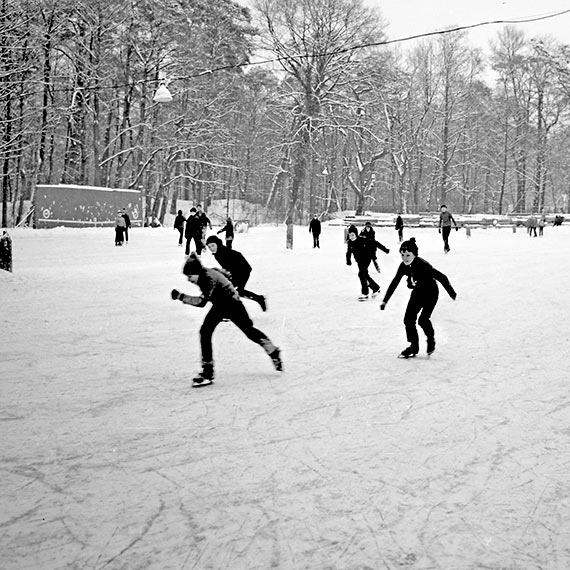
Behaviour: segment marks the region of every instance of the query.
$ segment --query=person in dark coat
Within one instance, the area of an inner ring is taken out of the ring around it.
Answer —
[[[317,214],[315,214],[309,224],[309,231],[313,236],[313,248],[320,248],[320,242],[319,240],[321,232],[321,223],[318,218]]]
[[[174,229],[179,231],[179,237],[178,246],[182,246],[184,234],[184,227],[186,220],[182,212],[182,210],[178,210],[177,215],[174,220]]]
[[[361,283],[361,294],[358,300],[364,300],[368,298],[369,288],[372,290],[372,297],[376,296],[380,290],[380,286],[369,276],[368,269],[377,248],[388,254],[390,250],[375,240],[372,244],[369,239],[358,235],[356,227],[353,228],[349,228],[347,244],[346,259],[347,265],[351,265],[351,257],[354,257],[359,269],[358,275]]]
[[[431,320],[431,316],[438,300],[439,292],[437,281],[439,281],[451,298],[455,300],[457,295],[447,277],[424,260],[418,256],[418,248],[414,237],[401,244],[400,249],[402,260],[395,276],[390,284],[380,305],[380,309],[383,311],[403,276],[407,276],[407,286],[411,289],[411,293],[404,317],[404,325],[409,346],[402,351],[400,357],[407,358],[416,356],[419,350],[419,338],[416,326],[416,320],[425,333],[427,340],[427,352],[429,356],[435,349],[435,334]]]
[[[212,225],[210,220],[204,211],[201,204],[196,205],[196,214],[201,228],[202,240],[205,240],[206,236],[207,226],[212,230]]]
[[[200,329],[200,339],[202,363],[202,370],[193,380],[193,385],[197,387],[211,384],[214,378],[214,366],[212,340],[213,332],[220,322],[226,319],[232,322],[252,341],[260,345],[271,359],[276,370],[283,371],[280,349],[261,331],[255,327],[242,302],[237,291],[231,283],[219,269],[203,267],[198,257],[193,253],[186,261],[182,271],[189,281],[197,285],[201,291],[201,295],[193,296],[182,293],[175,289],[171,290],[171,298],[188,305],[204,307],[209,301],[212,305]]]
[[[234,236],[234,226],[231,217],[227,217],[226,223],[224,227],[215,233],[219,234],[225,232],[225,244],[228,249],[232,249],[233,242]]]
[[[369,240],[368,243],[371,249],[371,259],[374,266],[377,272],[380,273],[380,268],[378,264],[376,252],[377,248],[375,244],[376,243],[375,232],[370,221],[366,221],[364,229],[360,232],[360,236]]]
[[[124,237],[125,223],[124,217],[122,215],[122,211],[118,211],[117,216],[115,222],[115,246],[122,246],[124,241]]]
[[[264,312],[267,310],[265,297],[245,289],[245,286],[251,274],[252,268],[244,256],[239,251],[231,249],[223,245],[220,239],[216,236],[209,236],[206,241],[207,246],[220,266],[229,273],[229,278],[241,297],[251,299],[257,302]]]
[[[131,226],[131,221],[129,216],[125,208],[123,208],[121,216],[123,217],[125,223],[124,227],[124,231],[123,231],[125,243],[129,244],[128,243],[128,233],[129,229]]]
[[[398,213],[395,223],[395,228],[398,233],[398,239],[400,243],[403,241],[403,233],[404,225],[403,220],[401,216],[401,213]]]
[[[185,251],[186,255],[190,255],[191,241],[194,239],[197,255],[200,255],[204,247],[202,226],[199,219],[196,208],[192,207],[190,210],[190,214],[186,221],[185,235],[186,239],[186,247]]]

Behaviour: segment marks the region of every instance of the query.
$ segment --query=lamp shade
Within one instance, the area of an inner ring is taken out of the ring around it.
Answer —
[[[159,103],[163,103],[172,101],[173,97],[168,89],[165,84],[160,84],[153,98],[154,102]]]

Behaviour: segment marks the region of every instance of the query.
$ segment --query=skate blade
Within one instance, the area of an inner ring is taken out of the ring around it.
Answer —
[[[195,388],[199,388],[207,386],[213,384],[213,380],[205,380],[201,382],[193,382],[192,387]]]
[[[408,356],[400,354],[399,353],[398,358],[405,359],[409,359],[416,358],[417,354],[410,355]]]

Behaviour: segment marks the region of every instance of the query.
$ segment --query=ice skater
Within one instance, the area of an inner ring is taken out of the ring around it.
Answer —
[[[226,222],[225,226],[215,233],[219,234],[225,232],[225,245],[228,249],[232,249],[233,242],[234,236],[234,226],[231,217],[228,216]]]
[[[380,292],[380,287],[370,276],[368,272],[368,268],[377,249],[380,249],[388,254],[390,250],[375,240],[372,242],[367,238],[358,235],[356,227],[349,227],[347,242],[346,261],[347,265],[351,265],[351,257],[354,257],[359,269],[358,274],[361,285],[361,295],[357,298],[362,301],[367,300],[370,288],[372,291],[372,297],[374,297]]]
[[[444,252],[447,253],[450,251],[449,242],[448,242],[451,229],[451,224],[453,223],[457,232],[458,227],[451,213],[447,209],[447,205],[441,205],[440,209],[439,224],[439,232],[442,236],[444,244]]]
[[[398,233],[398,239],[400,243],[403,241],[403,233],[404,225],[403,220],[401,216],[401,213],[398,213],[395,223],[395,229]]]
[[[174,220],[174,229],[179,232],[179,239],[178,244],[180,248],[183,244],[184,228],[186,220],[181,210],[178,210],[177,215]]]
[[[455,300],[457,296],[447,277],[422,258],[418,257],[418,248],[414,237],[400,244],[400,253],[403,261],[399,266],[396,274],[389,286],[383,300],[380,305],[380,309],[384,310],[387,303],[391,297],[403,276],[407,276],[407,286],[412,290],[404,316],[404,325],[409,346],[403,350],[399,356],[403,358],[415,357],[419,351],[419,338],[416,326],[416,320],[425,333],[427,340],[427,354],[431,355],[435,350],[436,343],[434,330],[431,320],[431,316],[438,300],[439,292],[437,281],[443,286],[451,298]]]
[[[309,232],[312,233],[313,239],[313,248],[320,248],[321,223],[316,213],[309,224]]]
[[[237,290],[240,297],[250,299],[256,301],[264,312],[267,310],[265,297],[245,289],[245,286],[251,274],[252,268],[248,261],[239,251],[231,249],[223,245],[219,237],[211,235],[207,238],[206,245],[222,268],[226,270],[229,274],[228,278]]]
[[[377,272],[380,273],[380,268],[377,259],[376,250],[377,248],[375,244],[376,241],[375,232],[370,221],[365,222],[365,226],[360,233],[360,236],[370,241],[367,242],[371,249],[371,259],[374,266]]]
[[[204,247],[203,234],[203,230],[196,208],[192,207],[186,222],[185,232],[186,242],[185,254],[189,256],[191,247],[191,241],[194,240],[197,255],[200,255]]]
[[[262,331],[256,329],[241,300],[237,291],[228,279],[217,268],[207,268],[202,265],[197,255],[193,253],[186,260],[183,270],[189,281],[197,285],[201,291],[201,295],[197,296],[184,294],[175,289],[171,290],[171,298],[196,307],[204,307],[209,301],[212,305],[204,320],[200,330],[200,339],[202,363],[202,370],[193,379],[193,387],[199,387],[211,384],[214,379],[214,367],[212,341],[213,332],[219,323],[226,319],[232,322],[252,341],[261,346],[271,359],[276,370],[283,371],[280,350]]]

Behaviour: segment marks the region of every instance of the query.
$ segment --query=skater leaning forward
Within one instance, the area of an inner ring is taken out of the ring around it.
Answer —
[[[380,287],[370,276],[368,272],[368,268],[373,259],[376,255],[376,249],[380,249],[388,255],[389,249],[378,242],[358,235],[358,232],[355,226],[351,226],[348,231],[346,258],[347,265],[351,265],[351,258],[353,255],[358,267],[358,275],[361,285],[361,294],[358,300],[364,300],[368,298],[369,290],[372,289],[372,296],[379,294]]]
[[[402,351],[400,357],[407,358],[416,356],[419,351],[419,338],[416,326],[416,320],[424,332],[427,338],[427,351],[428,355],[433,353],[435,349],[435,336],[431,318],[432,313],[438,301],[439,291],[436,281],[439,281],[452,299],[456,300],[456,293],[445,275],[433,267],[425,260],[418,256],[418,248],[414,237],[401,243],[400,250],[402,261],[395,276],[389,286],[380,307],[383,311],[403,276],[407,276],[407,286],[411,289],[411,293],[404,317],[406,335],[409,346]]]
[[[194,386],[203,386],[211,384],[214,378],[214,369],[212,339],[213,332],[219,323],[226,319],[232,322],[251,340],[261,346],[270,357],[276,370],[282,371],[282,364],[279,350],[263,332],[255,328],[235,288],[219,269],[203,267],[197,255],[193,254],[188,257],[182,271],[187,277],[189,281],[197,285],[201,291],[201,295],[197,296],[186,295],[173,288],[171,292],[172,300],[179,300],[183,303],[203,308],[209,301],[212,305],[204,320],[200,330],[200,341],[202,357],[202,370],[193,380]]]

